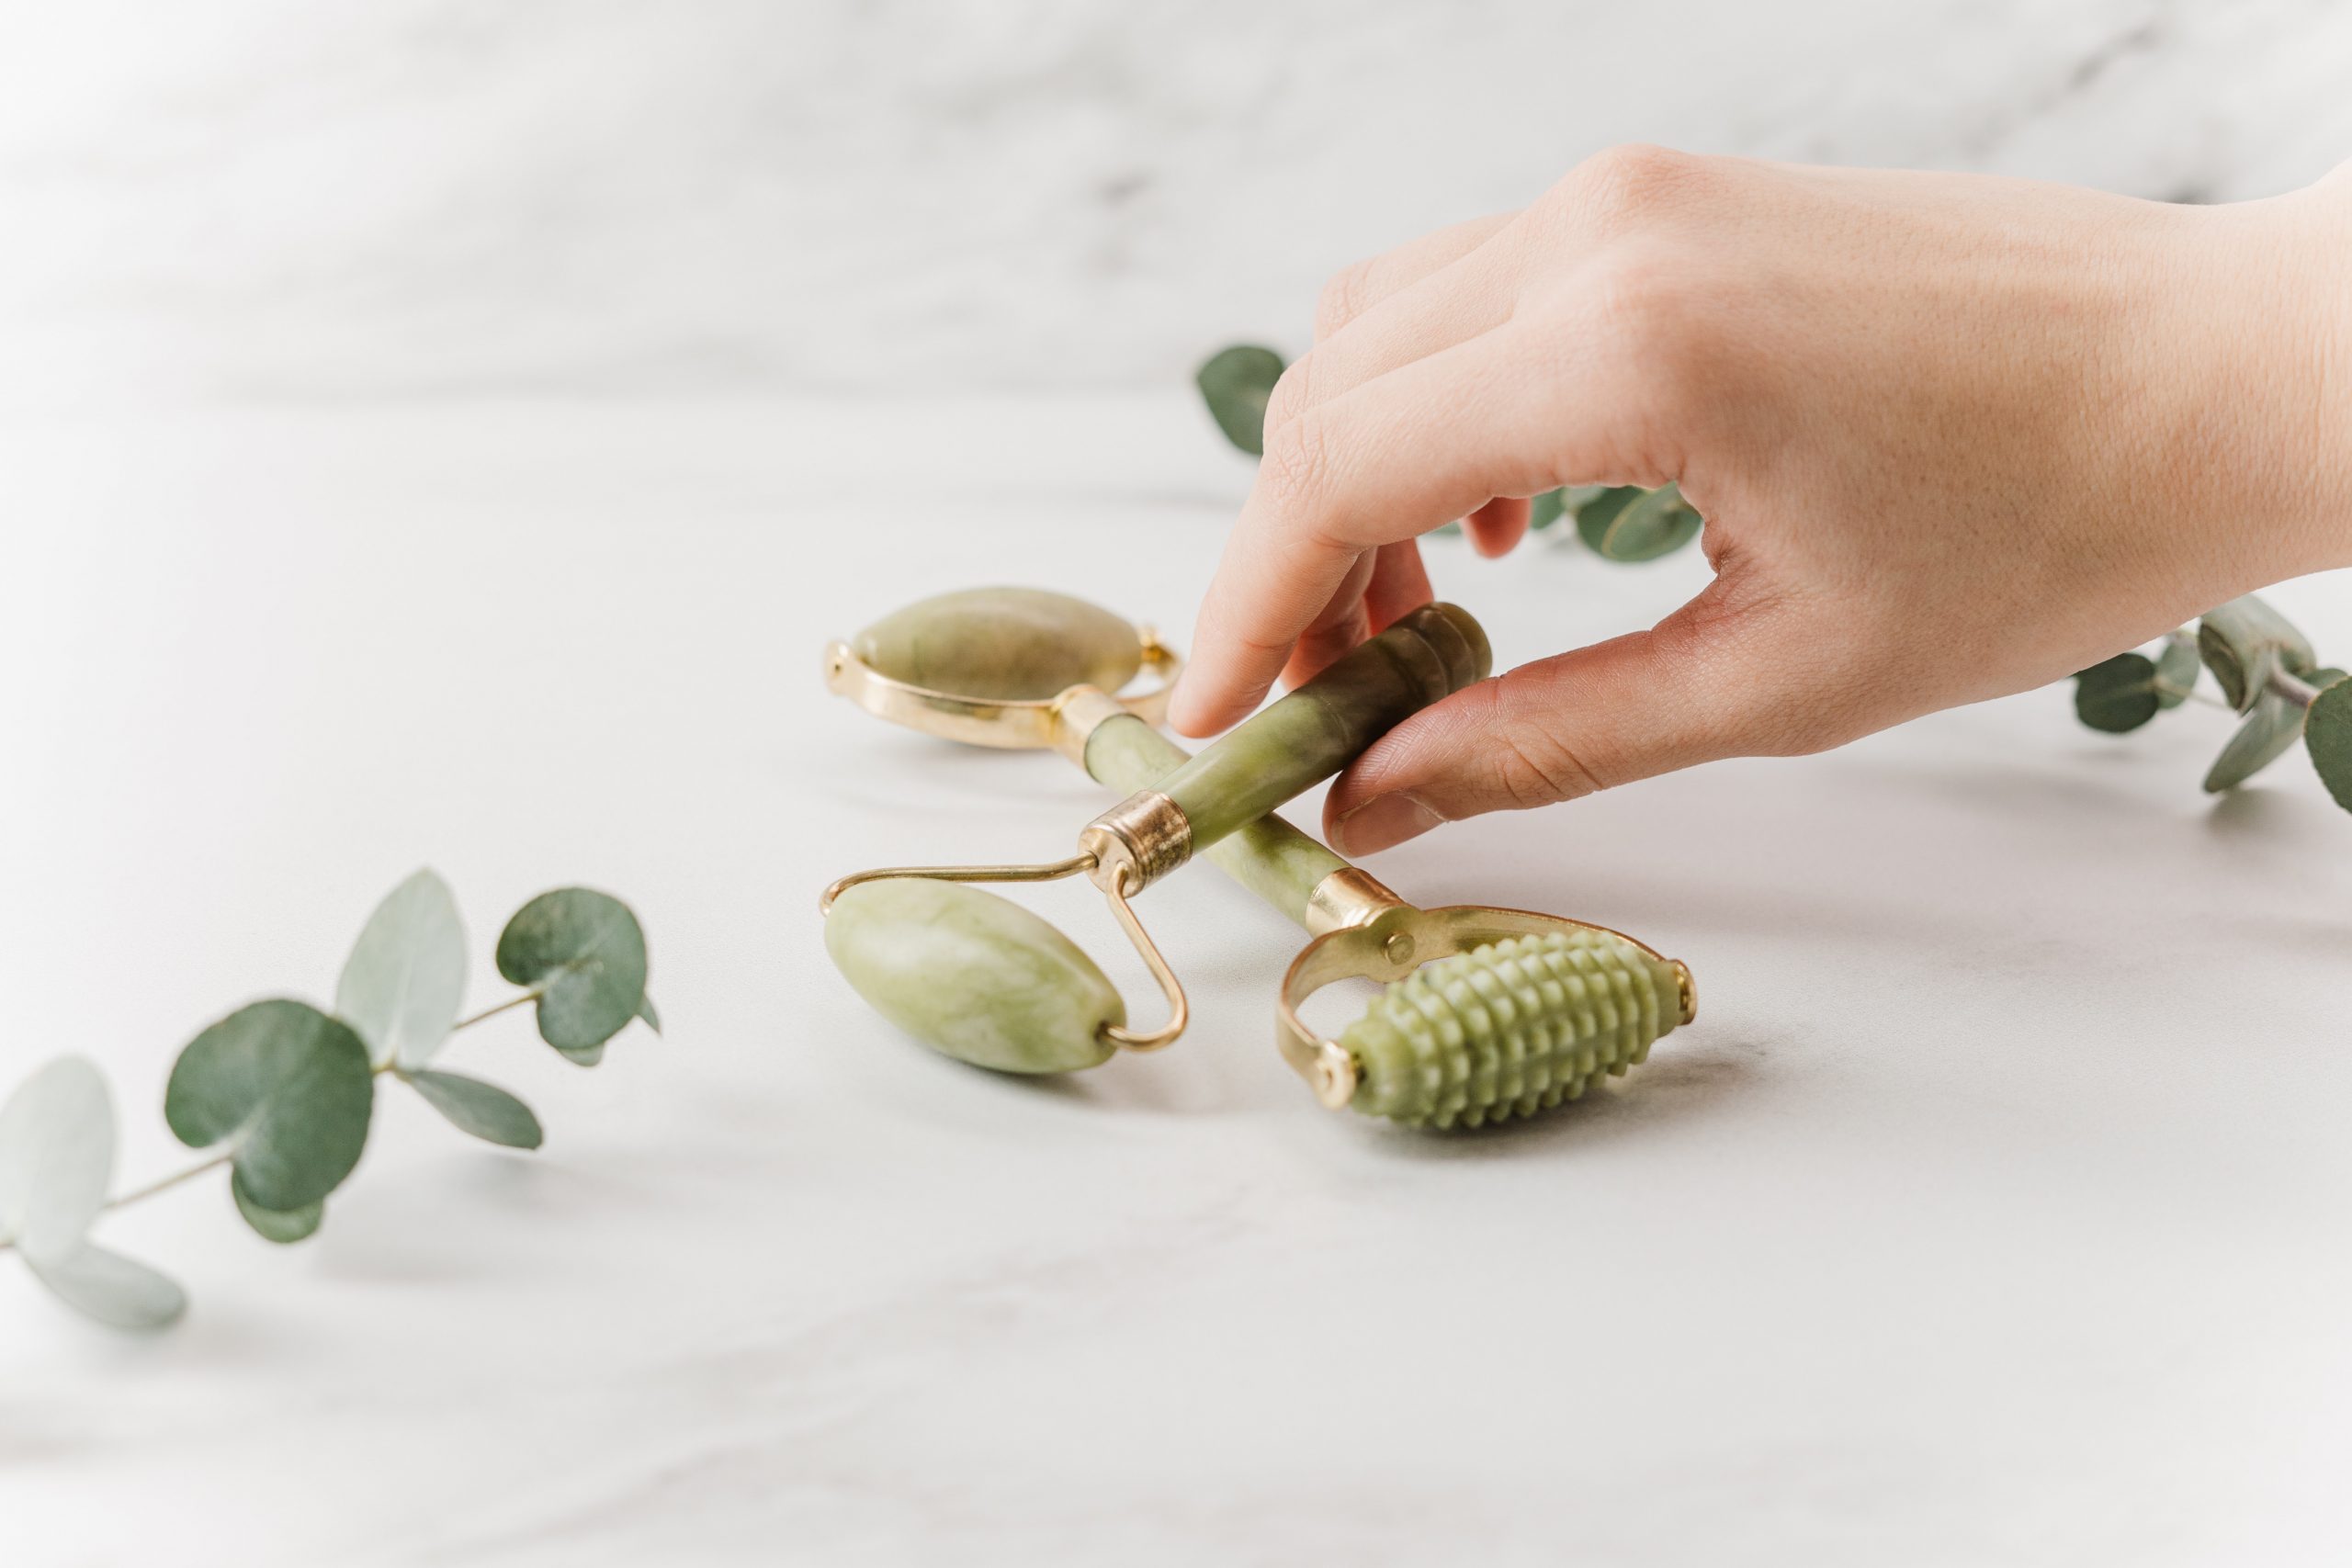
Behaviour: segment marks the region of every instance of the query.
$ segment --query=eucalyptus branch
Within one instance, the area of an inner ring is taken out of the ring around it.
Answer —
[[[454,1032],[532,1002],[540,1037],[578,1066],[594,1066],[609,1040],[635,1021],[660,1028],[645,986],[648,961],[642,930],[626,904],[587,888],[562,888],[530,900],[506,923],[496,947],[497,970],[520,994],[460,1020],[468,964],[464,930],[447,886],[428,870],[413,876],[378,905],[345,964],[331,1011],[287,998],[250,1003],[202,1032],[179,1053],[165,1089],[164,1120],[183,1144],[210,1152],[195,1165],[107,1200],[116,1141],[111,1097],[97,1068],[82,1057],[62,1057],[43,1066],[0,1108],[0,1251],[15,1251],[66,1304],[117,1327],[162,1327],[186,1308],[180,1287],[145,1265],[102,1249],[88,1235],[96,1218],[228,1166],[230,1198],[253,1230],[274,1243],[300,1242],[322,1224],[326,1199],[356,1168],[374,1112],[377,1080],[388,1077],[410,1088],[461,1132],[521,1150],[539,1147],[543,1131],[531,1109],[502,1088],[428,1066]]]
[[[2262,599],[2249,595],[2210,611],[2195,626],[2169,633],[2155,657],[2135,649],[2077,672],[2075,697],[2076,714],[2088,727],[2113,734],[2132,731],[2189,697],[2242,715],[2243,722],[2205,776],[2204,788],[2211,794],[2233,789],[2301,740],[2323,781],[2339,805],[2352,810],[2352,690],[2342,670],[2323,666],[2305,635]],[[2222,694],[2216,698],[2196,689],[2200,675],[2210,672]]]

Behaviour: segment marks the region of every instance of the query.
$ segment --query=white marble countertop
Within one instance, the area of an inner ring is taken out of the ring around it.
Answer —
[[[1271,994],[1297,933],[1204,868],[1153,890],[1146,911],[1193,987],[1198,1022],[1181,1047],[1054,1087],[995,1079],[930,1056],[871,1017],[823,962],[813,896],[831,875],[876,863],[1056,853],[1101,796],[1057,758],[967,753],[880,727],[820,691],[820,644],[922,592],[994,580],[1069,588],[1182,634],[1246,471],[1175,392],[1061,400],[480,403],[8,422],[9,570],[0,575],[0,941],[10,1002],[0,1080],[69,1049],[106,1065],[126,1121],[125,1183],[172,1168],[160,1089],[176,1047],[234,1002],[278,991],[321,998],[374,898],[422,863],[456,885],[484,973],[497,922],[530,892],[575,880],[619,891],[645,919],[668,1039],[626,1036],[594,1073],[559,1061],[515,1015],[452,1048],[534,1102],[550,1134],[537,1156],[491,1151],[394,1099],[315,1240],[288,1251],[244,1234],[221,1190],[191,1186],[109,1219],[102,1234],[181,1279],[195,1304],[174,1332],[127,1339],[63,1315],[0,1258],[0,1558],[12,1567],[736,1562],[2298,1563],[2352,1555],[2347,966],[2352,829],[2296,756],[2217,807],[2196,786],[2227,719],[2193,708],[2120,741],[2079,730],[2062,688],[1936,717],[1820,759],[1721,765],[1539,815],[1464,825],[1374,863],[1408,895],[1550,908],[1630,929],[1691,962],[1703,1010],[1642,1070],[1561,1115],[1500,1135],[1431,1140],[1317,1110],[1270,1047]],[[1514,660],[1655,618],[1700,581],[1696,557],[1634,570],[1550,548],[1492,564],[1439,541],[1431,569]],[[2338,655],[2352,645],[2352,586],[2312,580],[2278,594]],[[1034,900],[1143,983],[1080,890]]]

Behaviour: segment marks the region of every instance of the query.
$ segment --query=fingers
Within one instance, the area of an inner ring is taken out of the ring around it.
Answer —
[[[1374,570],[1365,596],[1371,631],[1376,634],[1413,609],[1432,602],[1434,595],[1416,540],[1408,539],[1382,546],[1376,552]]]
[[[1803,643],[1788,617],[1766,611],[1729,615],[1710,612],[1714,588],[1661,626],[1530,664],[1465,690],[1408,719],[1374,745],[1335,782],[1326,804],[1326,834],[1341,853],[1365,855],[1410,839],[1442,822],[1498,810],[1533,807],[1724,757],[1817,750],[1843,737],[1835,716],[1810,700]]]
[[[1496,498],[1464,519],[1464,531],[1480,555],[1492,558],[1507,554],[1527,533],[1531,519],[1531,503],[1526,498]]]
[[[1600,371],[1557,373],[1577,346],[1530,341],[1527,328],[1510,323],[1385,375],[1271,433],[1255,486],[1227,545],[1196,626],[1193,660],[1171,701],[1170,722],[1187,735],[1214,733],[1250,711],[1263,695],[1301,635],[1329,605],[1363,551],[1408,539],[1476,511],[1497,496],[1524,496],[1549,489],[1563,472],[1609,472],[1625,466],[1616,453],[1629,423],[1647,418],[1639,392],[1603,400],[1577,397],[1577,386],[1633,383]],[[1523,506],[1492,522],[1494,538],[1525,525]]]
[[[1514,212],[1486,216],[1443,228],[1343,270],[1326,285],[1317,302],[1314,329],[1317,344],[1333,336],[1374,307],[1479,248],[1517,216]]]
[[[1366,594],[1376,570],[1377,556],[1374,551],[1362,554],[1329,603],[1304,631],[1283,671],[1283,679],[1293,685],[1304,681],[1372,635]]]

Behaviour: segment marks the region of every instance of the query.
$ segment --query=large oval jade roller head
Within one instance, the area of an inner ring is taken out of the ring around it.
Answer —
[[[1117,1049],[1155,1050],[1182,1035],[1189,1010],[1182,987],[1136,918],[1129,900],[1159,878],[1338,771],[1399,720],[1487,675],[1491,651],[1477,623],[1456,606],[1432,604],[1412,612],[1178,767],[1165,770],[1081,829],[1073,855],[1041,863],[886,868],[841,878],[822,894],[828,951],[845,976],[877,1010],[937,1050],[980,1066],[1015,1072],[1058,1072],[1097,1065]],[[1174,660],[1149,635],[1081,602],[1030,590],[985,590],[940,597],[905,609],[825,654],[829,684],[878,715],[942,735],[999,746],[1056,745],[1083,761],[1083,739],[1104,716],[1130,720],[1148,733]],[[1091,880],[1166,996],[1170,1019],[1154,1032],[1131,1030],[1120,995],[1085,953],[1035,914],[967,883],[1044,881],[1081,874]],[[1159,689],[1126,705],[1110,694],[1148,662],[1163,672]]]
[[[1692,1018],[1696,1000],[1689,968],[1623,934],[1562,917],[1479,906],[1419,910],[1287,822],[1267,815],[1206,847],[1207,858],[1310,932],[1311,940],[1288,967],[1277,1010],[1277,1044],[1324,1102],[1423,1128],[1465,1128],[1538,1112],[1580,1095],[1601,1074],[1618,1075],[1644,1060],[1655,1040]],[[1052,745],[1114,789],[1146,791],[1193,761],[1148,722],[1157,711],[1149,699],[1116,700],[1096,686],[1078,685],[1035,703],[1040,713],[1003,720],[992,744]],[[828,652],[831,684],[875,711],[939,734],[980,695],[968,688],[955,697],[880,701],[842,662],[852,651],[839,644]],[[1315,991],[1343,978],[1368,978],[1385,985],[1358,1020],[1333,1038],[1320,1035],[1302,1020],[1300,1009]],[[1039,995],[1085,1010],[1116,994],[1075,948],[1039,962]],[[1151,635],[1073,600],[1070,625],[1094,625],[1105,668],[1129,678],[1150,656],[1125,662],[1107,654],[1128,638],[1157,649]],[[959,614],[989,615],[984,592],[953,596]],[[1030,941],[1067,943],[1040,920]],[[1039,649],[1033,668],[1067,669]],[[854,943],[843,968],[873,961]],[[1026,921],[1035,918],[1003,900],[990,899]],[[1048,1031],[1079,1027],[1056,1016]],[[1157,661],[1172,668],[1173,656],[1159,649]],[[910,955],[904,976],[921,975]]]

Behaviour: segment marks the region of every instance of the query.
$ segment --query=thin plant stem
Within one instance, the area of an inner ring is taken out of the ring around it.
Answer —
[[[505,1001],[495,1005],[481,1012],[460,1021],[452,1026],[452,1032],[470,1027],[505,1011],[536,1000],[541,994],[536,987],[523,992]]]
[[[117,1209],[153,1196],[227,1163],[232,1158],[233,1151],[224,1151],[187,1168],[141,1188],[110,1199],[104,1206],[108,1210]]]

